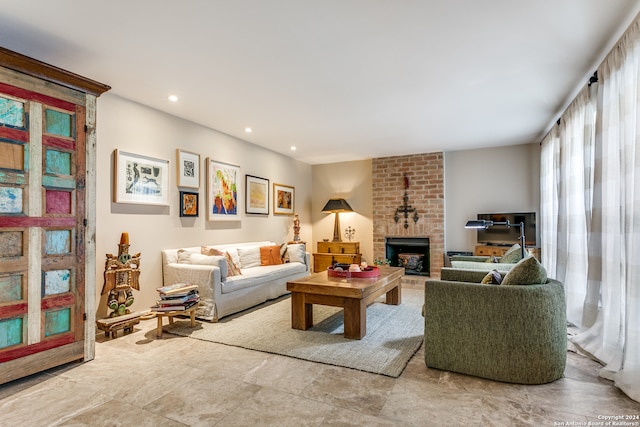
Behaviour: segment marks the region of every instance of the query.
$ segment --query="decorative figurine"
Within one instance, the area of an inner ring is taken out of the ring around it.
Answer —
[[[297,242],[300,241],[300,222],[299,217],[297,213],[294,214],[293,226],[294,234],[293,241]]]
[[[349,241],[351,241],[355,234],[356,230],[350,226],[348,226],[345,230],[345,234]]]
[[[106,260],[104,276],[104,283],[101,295],[109,294],[107,300],[107,305],[109,309],[113,310],[108,317],[115,317],[124,315],[130,313],[128,308],[133,304],[134,300],[132,289],[139,290],[140,262],[140,252],[133,255],[129,254],[129,240],[128,233],[122,232],[121,236],[117,258],[111,254],[106,254]]]

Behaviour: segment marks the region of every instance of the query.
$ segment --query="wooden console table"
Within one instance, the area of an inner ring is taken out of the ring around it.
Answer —
[[[323,272],[327,270],[327,268],[336,263],[351,264],[361,264],[361,255],[359,247],[359,242],[317,242],[317,252],[313,254],[313,272]]]

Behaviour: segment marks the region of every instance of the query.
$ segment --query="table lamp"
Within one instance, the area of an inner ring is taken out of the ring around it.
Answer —
[[[332,198],[327,202],[321,212],[328,213],[335,213],[335,217],[333,238],[332,242],[342,242],[341,237],[339,217],[339,212],[353,212],[353,210],[348,203],[344,199],[340,198]]]

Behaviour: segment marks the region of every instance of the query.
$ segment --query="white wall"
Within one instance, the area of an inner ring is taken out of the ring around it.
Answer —
[[[476,231],[464,228],[465,223],[471,219],[475,219],[478,213],[507,212],[536,212],[536,218],[539,223],[540,187],[540,147],[538,143],[450,152],[445,152],[445,251],[473,251],[476,241]],[[540,241],[538,229],[538,247]]]
[[[334,214],[322,213],[322,209],[330,198],[344,198],[355,212],[340,214],[340,221],[342,240],[348,241],[343,231],[349,226],[356,230],[353,241],[359,241],[363,259],[371,264],[373,260],[373,238],[372,175],[372,161],[368,160],[315,165],[312,168],[312,177],[313,189],[311,218],[313,225],[313,238],[317,240],[332,239],[334,226]],[[316,241],[311,242],[307,241],[307,247],[312,253],[317,250]]]
[[[106,253],[117,254],[121,232],[129,232],[131,254],[141,252],[141,291],[134,293],[135,300],[133,308],[136,312],[149,308],[157,297],[156,287],[162,286],[161,249],[261,240],[272,240],[278,243],[293,239],[292,216],[274,216],[271,199],[269,216],[244,214],[244,175],[248,174],[270,179],[270,199],[273,183],[295,186],[295,211],[300,215],[302,240],[312,241],[310,221],[311,205],[311,166],[230,136],[107,93],[98,98],[97,131],[97,250],[96,260],[97,280],[95,290],[98,302],[97,318],[104,317],[106,308],[100,294],[103,283],[104,263]],[[112,187],[113,151],[117,149],[170,161],[169,207],[164,207],[112,203]],[[240,204],[241,222],[206,222],[206,172],[205,161],[206,157],[240,166],[242,194]],[[179,193],[175,176],[177,148],[199,153],[201,157],[200,205],[198,218],[179,218]],[[89,292],[93,284],[87,284]]]

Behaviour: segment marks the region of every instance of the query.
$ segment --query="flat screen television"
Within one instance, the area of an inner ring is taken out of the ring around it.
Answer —
[[[526,212],[524,213],[490,213],[477,215],[477,220],[486,220],[496,222],[504,222],[508,221],[512,224],[524,223],[525,237],[525,246],[530,247],[537,247],[536,228],[536,216],[535,212]],[[489,228],[477,230],[477,241],[479,244],[492,245],[512,245],[519,242],[520,234],[520,227],[512,227],[508,228],[502,225],[497,225]]]

